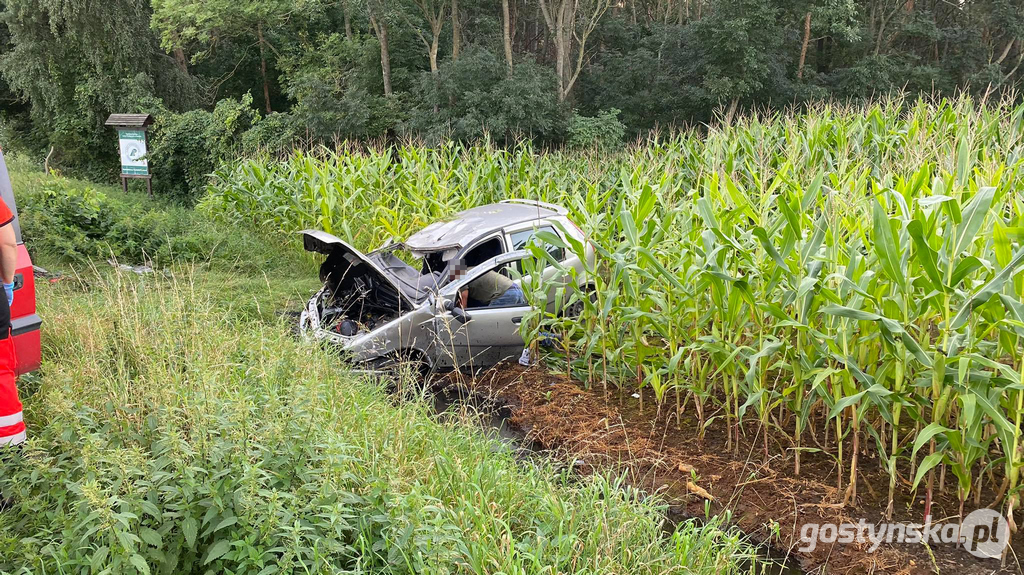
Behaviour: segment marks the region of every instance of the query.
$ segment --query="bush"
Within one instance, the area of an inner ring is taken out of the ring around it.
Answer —
[[[599,112],[597,116],[587,117],[574,113],[569,122],[569,145],[573,147],[604,148],[613,148],[622,144],[626,127],[618,118],[620,110],[613,108]]]
[[[257,122],[241,136],[241,148],[247,154],[283,155],[292,152],[302,135],[298,123],[293,115],[276,112],[266,116]]]
[[[219,162],[235,156],[242,151],[243,134],[262,120],[259,114],[252,106],[252,96],[247,94],[239,100],[227,99],[219,101],[213,111],[194,110],[180,114],[167,113],[158,117],[154,126],[152,145],[149,155],[151,169],[154,175],[154,188],[157,193],[189,205],[195,202],[205,189],[207,179]]]
[[[23,237],[34,254],[59,262],[80,263],[111,258],[130,264],[149,263],[161,267],[176,262],[199,262],[214,261],[233,267],[264,267],[260,259],[279,257],[279,252],[268,243],[247,232],[226,228],[191,210],[111,189],[103,191],[76,181],[60,177],[42,177],[37,186],[25,185],[16,177],[17,198]]]
[[[407,105],[403,101],[402,78],[405,74],[402,63],[397,57],[392,60],[392,76],[396,86],[396,93],[391,97],[384,97],[379,61],[379,45],[373,36],[356,35],[350,39],[338,32],[315,39],[315,48],[286,56],[281,62],[283,70],[282,78],[285,91],[294,104],[290,111],[301,136],[315,142],[331,144],[336,140],[376,138],[387,135],[391,129],[405,118]]]
[[[437,78],[424,71],[412,99],[421,103],[412,110],[403,129],[412,135],[425,137],[432,142],[445,142],[449,137],[467,142],[489,136],[495,140],[509,142],[524,138],[550,142],[557,141],[564,135],[567,116],[567,108],[556,99],[557,79],[549,67],[539,65],[528,59],[517,62],[509,76],[506,62],[493,52],[477,46],[469,46],[458,60],[442,64]]]

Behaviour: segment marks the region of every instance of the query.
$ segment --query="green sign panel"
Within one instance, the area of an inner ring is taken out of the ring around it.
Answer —
[[[122,175],[135,175],[144,176],[149,175],[148,164],[146,157],[147,154],[145,132],[141,130],[127,129],[119,129],[119,139],[122,170]]]

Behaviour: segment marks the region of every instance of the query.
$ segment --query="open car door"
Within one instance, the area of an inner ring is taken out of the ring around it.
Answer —
[[[447,367],[475,369],[490,367],[503,360],[518,357],[524,348],[524,342],[520,333],[520,326],[525,316],[532,309],[525,299],[488,305],[487,301],[470,303],[464,309],[458,306],[458,294],[490,272],[498,273],[510,279],[516,287],[521,288],[522,282],[518,272],[518,262],[529,255],[527,251],[516,251],[493,258],[472,269],[467,275],[444,287],[436,301],[435,325],[436,341],[436,360],[439,367]]]

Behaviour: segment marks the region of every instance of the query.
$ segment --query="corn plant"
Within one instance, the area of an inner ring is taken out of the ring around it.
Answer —
[[[800,474],[801,454],[816,450],[837,461],[844,503],[856,504],[861,451],[870,443],[889,476],[888,513],[893,514],[903,475],[913,478],[911,490],[924,489],[923,515],[929,515],[936,490],[950,491],[964,504],[990,482],[1009,516],[1019,512],[1024,359],[1024,296],[1022,226],[1024,175],[1024,106],[1011,101],[979,103],[966,96],[955,99],[909,101],[898,96],[866,105],[819,104],[799,113],[757,113],[729,124],[650,140],[613,154],[537,153],[526,144],[512,149],[450,144],[435,148],[400,146],[339,153],[324,149],[278,162],[256,159],[225,167],[215,174],[203,207],[220,220],[283,232],[314,226],[332,230],[361,247],[371,247],[468,207],[515,196],[564,204],[599,256],[578,281],[593,290],[569,290],[564,301],[578,305],[576,324],[557,314],[539,316],[528,337],[551,332],[561,341],[552,354],[588,386],[619,387],[679,421],[689,403],[696,409],[700,435],[718,429],[734,451],[756,429],[788,437],[794,473]],[[546,237],[581,255],[585,247]]]

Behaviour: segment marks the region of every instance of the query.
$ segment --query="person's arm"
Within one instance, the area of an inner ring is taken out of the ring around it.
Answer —
[[[17,265],[18,252],[14,226],[9,223],[0,227],[0,277],[5,285],[13,283]]]
[[[456,305],[464,309],[467,307],[469,289],[467,287],[459,291],[456,300]]]
[[[12,218],[2,225],[0,225],[0,279],[2,281],[7,302],[9,307],[13,303],[14,297],[14,287],[13,283],[17,265],[17,243],[13,225],[11,225]]]

